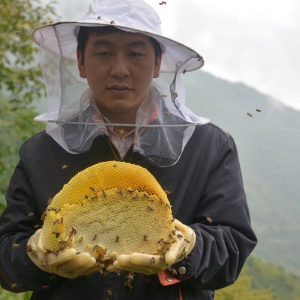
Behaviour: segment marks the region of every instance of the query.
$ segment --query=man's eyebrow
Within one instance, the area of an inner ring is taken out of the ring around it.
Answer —
[[[113,44],[107,40],[103,39],[97,39],[95,42],[94,40],[93,47],[101,46],[105,45],[103,46],[110,46]],[[147,46],[145,42],[141,40],[135,40],[125,45],[128,46],[138,46],[147,47]]]
[[[100,45],[104,45],[108,46],[113,44],[109,42],[109,41],[101,39],[98,39],[93,43],[93,47],[102,46]]]
[[[127,46],[140,46],[147,47],[146,43],[144,41],[140,40],[136,40],[134,41],[133,41],[127,44]]]

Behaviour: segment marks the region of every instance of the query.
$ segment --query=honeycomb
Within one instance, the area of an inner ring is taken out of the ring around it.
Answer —
[[[42,229],[43,235],[43,245],[45,249],[56,254],[65,249],[73,247],[79,252],[87,252],[94,256],[98,262],[108,261],[113,262],[119,254],[129,254],[135,252],[157,255],[163,255],[167,252],[172,241],[175,228],[170,204],[166,194],[149,171],[137,165],[115,161],[108,161],[91,166],[75,175],[51,201],[46,210],[46,215]]]

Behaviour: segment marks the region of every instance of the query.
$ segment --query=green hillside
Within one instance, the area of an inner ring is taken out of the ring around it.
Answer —
[[[199,115],[207,117],[213,122],[231,134],[237,143],[244,178],[244,182],[250,208],[253,226],[260,242],[255,250],[256,255],[264,259],[278,264],[282,263],[287,269],[300,274],[300,193],[298,185],[300,165],[300,112],[287,107],[275,100],[241,83],[233,83],[220,79],[202,71],[198,71],[190,74],[186,73],[184,78],[186,85],[187,106]],[[247,112],[251,113],[252,117],[248,116]],[[260,108],[261,112],[255,110]]]

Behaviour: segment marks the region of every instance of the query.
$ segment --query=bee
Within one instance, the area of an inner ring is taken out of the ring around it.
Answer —
[[[59,232],[54,231],[51,233],[55,234],[56,238],[58,238],[60,234]]]
[[[34,215],[34,212],[31,212],[27,215],[30,217]]]
[[[88,195],[85,195],[85,199],[88,199]]]
[[[132,281],[134,276],[133,272],[128,272],[128,275],[124,277],[128,278],[128,280]]]
[[[169,115],[169,112],[165,111],[167,112],[164,112],[165,115]]]
[[[96,192],[96,189],[94,187],[90,187],[90,189],[94,192]]]
[[[153,211],[153,208],[150,206],[147,207],[148,211]]]
[[[59,250],[55,250],[57,251],[52,251],[52,254],[56,256],[58,256],[59,252]]]
[[[184,70],[183,73],[184,75],[186,72],[186,70]]]
[[[96,245],[93,247],[93,251],[96,251],[100,249],[100,246]]]
[[[48,205],[50,205],[51,204],[53,199],[51,198],[49,198],[48,201]]]
[[[149,199],[149,195],[146,193],[144,193],[144,196]]]
[[[164,244],[171,244],[171,242],[164,241]]]
[[[160,256],[160,260],[164,260],[165,258],[165,253],[164,253]]]
[[[136,199],[138,196],[138,194],[134,194],[136,195],[132,196],[132,199]]]
[[[58,224],[59,223],[59,219],[57,219],[54,221],[54,225]]]
[[[107,248],[106,247],[103,251],[104,256],[107,252]]]
[[[153,256],[150,260],[150,263],[155,264],[155,258]]]
[[[167,265],[165,266],[167,266],[166,270],[170,272],[173,270]]]
[[[256,109],[257,112],[261,112],[261,109]]]
[[[168,95],[163,95],[165,94],[161,95],[161,97],[166,98],[164,97],[168,97]]]
[[[164,240],[162,237],[159,241],[158,239],[158,243],[162,243]]]
[[[46,216],[47,216],[46,212],[45,210],[41,216],[40,220],[43,221],[44,221]]]
[[[200,61],[204,58],[201,57],[197,60]]]
[[[180,231],[176,225],[175,224],[175,229],[178,231]]]
[[[190,243],[190,241],[188,241],[188,240],[184,238],[184,240],[186,243]]]
[[[97,199],[97,196],[93,196],[89,199],[93,200]]]
[[[62,208],[58,208],[53,210],[56,212],[57,214],[61,209]]]
[[[79,242],[81,243],[83,241],[83,237],[80,237],[78,241]]]
[[[109,287],[106,291],[109,295],[112,295],[112,291]]]
[[[67,165],[62,165],[61,167],[63,170],[67,168],[69,166]]]
[[[31,252],[32,250],[32,246],[28,245],[26,247],[26,252]]]
[[[112,254],[111,258],[113,262],[117,260],[117,257],[115,252],[113,253]]]
[[[178,98],[178,94],[179,93],[175,92],[175,97]]]
[[[171,209],[171,206],[170,205],[166,203],[167,208]]]
[[[116,242],[119,242],[119,236],[116,236]]]
[[[144,235],[144,241],[147,241],[148,239],[148,235]]]
[[[97,20],[101,20],[101,16],[98,16]]]
[[[172,218],[171,222],[174,222],[175,220],[175,218]]]
[[[117,168],[117,165],[115,164],[112,166],[115,168]]]
[[[77,251],[79,252],[76,252],[76,255],[78,255],[82,252]]]
[[[60,243],[60,251],[64,250],[68,245],[68,241],[62,241],[58,242]]]
[[[175,235],[176,235],[176,231],[174,230],[172,230],[172,234]]]
[[[111,21],[110,24],[112,24],[112,25],[116,23],[113,21]]]
[[[40,225],[34,225],[34,229],[36,229],[40,227]]]
[[[247,111],[247,115],[251,117],[252,117],[252,114],[248,112]]]
[[[161,198],[160,197],[160,201],[162,205],[165,204],[164,200]]]
[[[11,288],[17,288],[19,286],[15,283],[13,283],[12,285],[11,283]]]
[[[131,189],[127,189],[127,191],[131,193],[135,192],[135,190]]]
[[[14,248],[18,248],[19,246],[19,244],[12,244],[13,249]]]
[[[172,193],[168,190],[164,190],[164,192],[168,195],[170,195]]]
[[[180,239],[183,238],[183,235],[179,234],[175,235]]]
[[[171,235],[170,233],[169,236],[172,240],[173,236],[172,233]]]
[[[21,32],[20,31],[16,31],[15,34],[19,35]]]
[[[107,196],[104,190],[102,192],[104,198],[108,197]]]
[[[72,227],[72,229],[69,235],[70,239],[71,238],[76,234],[76,229]]]
[[[207,217],[206,219],[210,225],[211,223],[212,225],[213,220],[211,218]]]
[[[97,237],[96,233],[93,238],[93,241],[95,241]]]

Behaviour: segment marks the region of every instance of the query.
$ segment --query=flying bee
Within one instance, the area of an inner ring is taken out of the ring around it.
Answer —
[[[257,112],[261,112],[261,109],[256,109]]]
[[[213,220],[211,218],[207,217],[206,219],[210,225],[211,223],[212,225]]]
[[[150,263],[155,264],[155,258],[153,256],[150,260]]]
[[[251,117],[252,117],[252,114],[248,112],[247,111],[247,115]]]
[[[67,168],[69,166],[67,165],[62,165],[61,167],[63,170]]]
[[[97,20],[101,20],[101,16],[98,16]]]
[[[153,211],[153,208],[150,206],[149,206],[146,208],[150,211]]]
[[[56,238],[58,238],[60,234],[59,232],[54,231],[51,233],[55,234]]]
[[[28,215],[28,217],[30,217],[34,215],[34,212],[30,212]]]
[[[14,248],[18,248],[19,246],[19,244],[12,244],[13,249]]]
[[[111,21],[110,24],[112,24],[112,25],[116,23],[113,21]]]
[[[164,192],[168,195],[170,195],[172,193],[168,190],[164,190]]]

